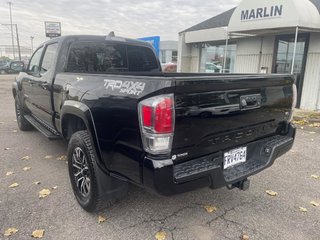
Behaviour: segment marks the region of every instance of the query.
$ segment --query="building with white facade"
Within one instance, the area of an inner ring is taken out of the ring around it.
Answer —
[[[168,62],[177,63],[177,59],[178,55],[177,53],[178,49],[178,41],[172,41],[168,40],[170,41],[160,41],[160,52],[159,57],[161,64],[170,63]]]
[[[298,107],[311,110],[320,110],[320,0],[243,0],[239,6],[189,28],[179,34],[178,61],[178,71],[187,72],[205,72],[209,73],[216,72],[245,73],[291,73],[295,75],[298,92]]]

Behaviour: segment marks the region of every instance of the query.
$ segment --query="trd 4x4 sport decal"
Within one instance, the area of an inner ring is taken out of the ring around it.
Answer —
[[[144,82],[140,82],[126,81],[116,80],[104,79],[104,86],[107,90],[110,89],[113,91],[117,90],[121,93],[125,93],[126,94],[139,96],[143,91],[145,88],[145,84]]]

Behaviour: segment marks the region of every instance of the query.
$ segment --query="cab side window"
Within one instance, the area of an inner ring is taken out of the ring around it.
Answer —
[[[43,47],[42,47],[38,49],[37,49],[30,61],[28,68],[28,72],[31,74],[39,74],[40,70],[40,61],[43,50]]]
[[[53,69],[54,59],[55,59],[58,45],[58,43],[54,43],[47,46],[45,51],[44,56],[42,61],[40,73],[43,74],[52,69]]]

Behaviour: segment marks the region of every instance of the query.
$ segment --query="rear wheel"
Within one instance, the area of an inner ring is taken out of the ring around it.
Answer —
[[[33,127],[25,118],[25,113],[23,109],[21,107],[17,99],[17,97],[15,97],[15,106],[16,118],[19,129],[23,131],[27,131],[32,129]]]
[[[212,113],[210,112],[206,112],[208,111],[200,113],[200,117],[203,118],[208,118],[212,116]]]
[[[83,209],[89,212],[94,212],[111,205],[116,201],[116,197],[110,194],[106,199],[105,194],[107,192],[113,192],[112,186],[113,179],[105,174],[102,179],[99,176],[96,161],[98,158],[90,138],[87,131],[79,131],[73,134],[69,142],[68,149],[68,165],[69,175],[74,194],[78,202]],[[100,185],[104,184],[102,188]]]

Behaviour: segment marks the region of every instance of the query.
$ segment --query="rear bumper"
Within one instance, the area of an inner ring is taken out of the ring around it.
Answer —
[[[295,128],[290,124],[287,135],[278,135],[266,138],[246,144],[247,148],[247,159],[246,163],[242,163],[230,168],[223,170],[223,153],[222,151],[196,159],[190,160],[184,163],[176,164],[171,159],[165,160],[156,160],[145,158],[143,169],[143,182],[145,187],[162,195],[172,195],[193,190],[204,187],[219,188],[245,179],[250,176],[255,174],[269,167],[274,163],[275,159],[279,157],[291,149],[294,142],[295,134]]]

